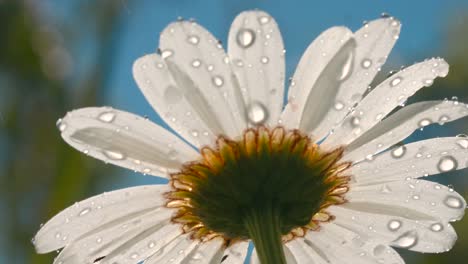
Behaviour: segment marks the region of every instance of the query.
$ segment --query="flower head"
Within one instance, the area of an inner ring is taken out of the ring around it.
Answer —
[[[37,251],[42,253],[64,248],[56,259],[56,263],[244,263],[248,242],[253,241],[255,249],[252,259],[265,263],[405,263],[392,247],[398,247],[421,252],[442,252],[452,248],[457,235],[449,222],[462,218],[466,205],[464,199],[451,188],[418,178],[467,167],[468,138],[462,137],[435,138],[406,144],[400,143],[415,130],[436,122],[445,123],[468,115],[467,105],[454,101],[430,101],[411,104],[394,111],[419,89],[432,84],[435,78],[447,76],[449,66],[443,59],[433,58],[402,69],[369,91],[368,87],[385,61],[399,34],[400,22],[392,17],[384,17],[370,22],[354,33],[344,27],[333,27],[322,33],[306,50],[290,83],[287,104],[283,107],[284,81],[284,49],[278,26],[271,16],[261,11],[242,12],[234,21],[229,34],[227,54],[217,39],[195,22],[181,21],[170,24],[160,36],[160,53],[143,56],[135,62],[133,72],[140,89],[157,112],[184,140],[144,118],[108,107],[79,109],[71,112],[58,122],[58,128],[67,143],[93,157],[146,174],[169,178],[169,184],[132,187],[96,196],[75,204],[57,215],[44,225],[35,237]]]

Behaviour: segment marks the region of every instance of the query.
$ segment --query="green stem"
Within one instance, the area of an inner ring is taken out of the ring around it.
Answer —
[[[282,236],[280,228],[280,220],[279,213],[270,206],[268,206],[261,210],[250,210],[246,215],[244,219],[244,224],[254,244],[260,263],[265,264],[286,264],[286,261],[283,248],[283,244],[281,238]]]

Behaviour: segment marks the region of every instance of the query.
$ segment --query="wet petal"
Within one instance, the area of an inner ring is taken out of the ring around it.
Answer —
[[[400,216],[417,221],[442,221],[444,222],[460,220],[464,214],[466,203],[462,197],[452,189],[434,182],[416,179],[406,179],[408,180],[362,186],[356,185],[351,186],[352,191],[345,195],[349,202],[346,206],[353,206],[353,209],[373,213],[383,214],[393,216]]]
[[[308,47],[301,59],[294,75],[291,81],[288,96],[288,103],[285,108],[281,118],[284,125],[288,128],[298,128],[307,133],[314,133],[314,137],[319,138],[325,136],[328,131],[320,132],[316,131],[315,129],[325,117],[327,112],[333,105],[337,93],[343,80],[348,77],[349,66],[352,62],[352,58],[356,45],[355,41],[352,37],[352,32],[348,29],[344,27],[334,27],[324,32],[315,40]]]
[[[360,204],[360,210],[353,210],[353,206],[351,202],[342,206],[334,206],[328,209],[336,218],[334,223],[344,227],[362,236],[370,236],[375,240],[386,245],[390,244],[396,247],[400,247],[416,251],[437,253],[447,251],[452,247],[456,240],[457,236],[451,225],[446,222],[438,220],[431,221],[407,219],[403,210],[401,210],[399,215],[390,215],[368,212],[364,210],[367,209]],[[369,211],[375,209],[370,206]]]
[[[251,125],[266,124],[272,126],[276,126],[282,109],[283,102],[285,70],[284,53],[284,48],[282,38],[278,26],[273,18],[268,14],[262,11],[247,11],[239,14],[233,22],[229,33],[228,52],[234,72],[239,82],[247,109],[247,116]],[[255,111],[265,111],[265,113],[255,113]]]
[[[324,142],[325,146],[333,146],[338,144],[345,145],[349,144],[372,127],[399,105],[403,104],[406,100],[418,90],[432,82],[436,77],[445,77],[448,72],[448,64],[442,59],[438,58],[428,60],[415,64],[396,73],[381,83],[359,103],[355,109],[329,137]]]
[[[411,178],[418,178],[450,171],[462,169],[468,167],[468,138],[464,137],[446,137],[444,138],[435,138],[402,145],[397,145],[390,150],[375,156],[372,159],[364,161],[355,165],[351,168],[351,173],[354,175],[357,185],[365,185],[383,182],[400,181]]]
[[[178,88],[182,89],[190,103],[196,110],[205,123],[216,124],[212,129],[221,130],[223,134],[232,138],[238,137],[246,127],[246,121],[244,112],[245,108],[240,89],[232,71],[229,59],[217,39],[206,30],[194,22],[182,21],[170,24],[162,33],[160,39],[160,46],[162,54]]]
[[[170,216],[171,212],[163,208],[165,201],[162,194],[170,189],[165,185],[151,185],[149,186],[141,186],[118,190],[92,197],[77,203],[59,213],[46,223],[39,231],[35,237],[35,244],[36,250],[40,253],[50,252],[77,240],[96,235],[97,240],[99,233],[118,226],[120,227],[129,222],[137,224],[143,219],[145,215],[151,214],[157,223],[148,223],[151,224],[157,224],[166,221]],[[119,236],[118,232],[112,232],[109,240]]]
[[[345,154],[344,159],[356,162],[382,151],[393,145],[398,143],[406,138],[417,129],[432,123],[437,123],[442,124],[453,121],[468,115],[468,106],[459,102],[446,100],[442,101],[430,101],[417,103],[407,106],[388,117],[381,122],[377,124],[361,136],[352,142],[346,149],[347,153]]]
[[[99,108],[95,107],[77,109],[68,113],[58,125],[64,140],[73,147],[87,154],[103,161],[146,174],[167,177],[168,171],[178,170],[182,163],[196,159],[199,155],[196,151],[174,135],[163,128],[141,117],[125,112],[106,107]]]

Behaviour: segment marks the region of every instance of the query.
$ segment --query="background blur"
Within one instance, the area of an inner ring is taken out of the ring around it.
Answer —
[[[56,120],[70,110],[87,106],[106,105],[147,116],[154,121],[163,124],[139,92],[131,74],[132,63],[138,57],[156,50],[160,31],[170,22],[178,18],[193,18],[222,40],[226,40],[230,22],[242,10],[257,8],[265,10],[274,16],[280,25],[287,51],[287,74],[291,75],[302,53],[310,42],[323,30],[334,25],[345,25],[356,31],[365,20],[377,18],[384,11],[403,21],[402,35],[380,77],[385,77],[389,71],[434,56],[443,56],[451,66],[449,76],[417,94],[412,100],[456,98],[468,103],[468,0],[385,1],[367,0],[353,1],[341,0],[315,1],[311,0],[297,1],[247,0],[243,1],[215,0],[151,0],[143,1],[109,0],[90,1],[82,0],[46,0],[40,1],[0,0],[0,263],[51,263],[55,253],[37,256],[30,241],[42,223],[74,202],[101,192],[133,185],[164,182],[163,180],[106,165],[74,150],[62,141],[55,127]],[[468,217],[454,225],[460,237],[452,251],[441,254],[421,254],[402,251],[408,263],[464,263],[468,256]],[[442,126],[433,125],[415,133],[409,140],[413,141],[437,135],[452,136],[468,132],[468,118]],[[431,178],[446,184],[452,184],[464,197],[468,198],[467,169]]]

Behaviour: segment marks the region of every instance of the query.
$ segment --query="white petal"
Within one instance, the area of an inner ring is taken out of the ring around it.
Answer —
[[[150,54],[140,58],[135,61],[133,68],[134,77],[144,95],[155,110],[167,124],[188,141],[195,146],[200,147],[204,145],[211,145],[219,134],[224,134],[224,130],[216,114],[216,109],[209,104],[206,99],[194,85],[184,85],[175,79],[177,76],[172,76],[166,63],[159,54]]]
[[[128,220],[137,219],[141,216],[156,210],[162,210],[165,201],[161,195],[169,190],[168,186],[164,185],[151,185],[149,186],[141,186],[118,190],[89,198],[74,205],[64,210],[55,216],[44,225],[35,236],[35,242],[36,250],[40,253],[49,252],[60,248],[81,237],[92,235],[96,232],[105,227],[123,224]]]
[[[232,245],[230,246],[225,250],[223,258],[222,264],[244,264],[244,262],[246,258],[249,243],[247,242],[239,242]]]
[[[217,263],[215,264],[221,263],[223,256],[223,250],[224,252],[223,244],[224,240],[220,238],[216,238],[214,239],[200,244],[181,262],[179,263],[183,264],[204,263]]]
[[[295,257],[292,252],[291,252],[287,246],[283,245],[284,254],[285,254],[286,263],[289,264],[296,264],[298,263],[295,258]],[[251,264],[262,264],[259,259],[256,251],[255,248],[254,249],[251,256],[250,261]]]
[[[402,180],[409,178],[417,178],[465,168],[468,166],[468,138],[464,137],[446,137],[444,138],[436,138],[410,143],[406,145],[398,146],[394,147],[393,149],[375,156],[372,160],[367,160],[357,164],[351,168],[351,173],[354,177],[357,185],[361,185]]]
[[[170,224],[170,213],[163,222],[160,222],[159,216],[154,214],[147,214],[139,218],[134,219],[118,225],[108,226],[88,236],[80,238],[65,247],[56,259],[54,263],[61,263],[65,264],[76,263],[95,263],[98,259],[100,264],[111,263],[132,264],[141,261],[154,254],[166,245],[181,235],[180,226]]]
[[[277,24],[270,15],[262,11],[247,11],[239,14],[233,22],[229,33],[228,48],[228,52],[234,72],[238,79],[244,99],[246,103],[248,120],[253,124],[266,123],[272,126],[276,126],[282,109],[283,101],[285,71],[284,52],[284,48],[282,38]]]
[[[404,210],[399,211],[400,215],[388,215],[357,210],[353,210],[352,202],[341,206],[334,206],[327,209],[330,213],[336,217],[334,223],[351,230],[356,233],[362,236],[369,236],[373,239],[384,244],[391,244],[395,246],[421,252],[442,252],[451,248],[456,240],[457,236],[451,225],[445,222],[437,221],[413,220],[405,218]]]
[[[314,129],[318,126],[334,103],[335,97],[341,85],[340,77],[347,78],[346,72],[349,68],[351,61],[349,59],[354,52],[356,44],[351,31],[344,27],[333,27],[324,32],[315,40],[308,47],[301,59],[291,82],[288,94],[288,103],[285,108],[281,118],[284,125],[289,128],[298,128],[305,132],[313,132],[315,137],[318,138],[325,136],[328,131],[320,133]],[[344,73],[346,76],[339,76]]]
[[[364,134],[352,142],[346,149],[347,152],[344,157],[345,160],[359,161],[370,155],[376,154],[401,141],[408,137],[415,130],[431,123],[437,123],[442,124],[453,121],[468,115],[468,106],[456,101],[428,101],[413,104],[405,107],[390,116],[374,126]]]
[[[324,142],[325,146],[347,145],[372,127],[399,105],[403,104],[408,98],[421,88],[432,83],[436,77],[444,77],[447,75],[449,66],[442,58],[427,60],[423,62],[415,64],[398,72],[387,79],[380,84],[360,102],[353,112],[342,123]]]
[[[125,112],[106,107],[98,108],[93,107],[79,109],[68,113],[63,119],[59,126],[64,140],[73,147],[100,160],[147,174],[166,177],[168,172],[179,169],[182,163],[193,160],[198,158],[199,154],[193,149],[180,139],[163,128],[141,117]]]
[[[328,258],[325,256],[320,256],[311,246],[313,245],[307,245],[302,238],[298,238],[291,241],[286,244],[297,261],[298,264],[329,264]]]
[[[463,215],[466,204],[465,200],[457,193],[448,187],[429,181],[413,179],[406,179],[408,180],[363,186],[351,185],[351,191],[346,194],[346,199],[351,202],[347,206],[353,206],[353,209],[365,211],[372,213],[400,216],[414,220],[438,221],[442,220],[443,222],[460,220]]]
[[[354,33],[354,38],[357,43],[353,61],[352,74],[342,84],[343,89],[340,89],[337,98],[337,103],[342,103],[338,107],[345,109],[341,111],[330,112],[332,113],[341,113],[333,119],[333,125],[342,120],[347,112],[346,110],[350,109],[361,100],[363,94],[379,71],[381,66],[384,64],[399,35],[401,26],[400,22],[396,19],[392,17],[375,19],[367,23],[364,26]]]
[[[177,85],[177,87],[183,89],[189,98],[190,102],[206,123],[216,123],[216,129],[222,128],[222,133],[232,138],[240,136],[246,125],[244,110],[245,109],[241,93],[233,73],[227,56],[222,47],[214,37],[206,30],[194,22],[183,21],[170,24],[162,33],[160,39],[160,47],[162,50],[162,55]],[[193,64],[197,59],[200,63],[200,67],[194,67]]]
[[[356,264],[357,263],[388,263],[403,264],[404,262],[398,254],[394,250],[387,246],[376,242],[367,237],[363,237],[349,230],[332,223],[330,224],[324,224],[318,232],[308,232],[303,240],[298,243],[304,243],[303,248],[309,251],[314,252],[319,255],[328,263]]]
[[[191,254],[194,249],[198,246],[200,242],[194,240],[189,237],[191,236],[186,234],[179,237],[174,240],[168,244],[146,260],[144,263],[147,264],[172,263],[177,264],[182,262],[187,256]]]

